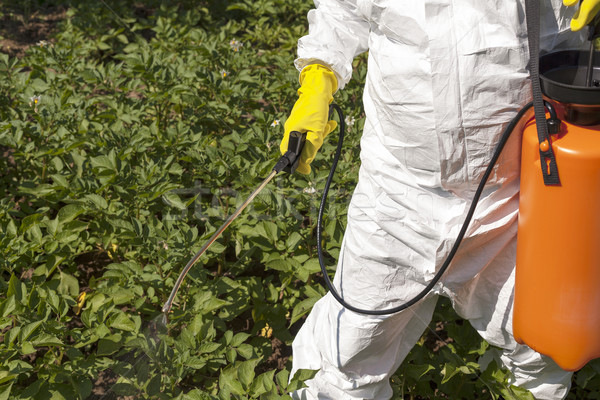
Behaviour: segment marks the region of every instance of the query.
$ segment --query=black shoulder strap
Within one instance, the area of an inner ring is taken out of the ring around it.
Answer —
[[[539,75],[539,49],[540,27],[540,13],[539,0],[525,0],[530,60],[529,61],[535,116],[538,138],[540,144],[546,141],[549,145],[548,150],[544,151],[540,148],[540,156],[541,168],[545,185],[560,185],[560,181],[556,159],[551,144],[546,120]]]

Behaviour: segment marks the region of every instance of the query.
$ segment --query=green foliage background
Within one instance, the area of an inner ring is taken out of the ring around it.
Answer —
[[[296,98],[297,72],[292,66],[297,39],[306,32],[306,13],[313,3],[304,0],[108,1],[89,2],[45,1],[8,2],[4,8],[27,14],[50,4],[69,8],[57,34],[42,46],[32,46],[21,60],[0,53],[0,399],[99,399],[103,398],[176,399],[283,398],[312,373],[305,370],[289,383],[289,345],[308,311],[325,292],[315,256],[315,221],[318,198],[336,140],[333,136],[314,163],[316,174],[278,177],[232,225],[189,274],[166,326],[160,311],[178,275],[189,258],[268,173],[277,159],[282,125]],[[430,328],[392,379],[396,399],[529,399],[531,395],[507,384],[507,374],[498,368],[498,351],[482,341],[470,325],[456,316],[447,302],[441,300]],[[335,99],[356,122],[350,131],[327,214],[326,243],[332,267],[339,252],[349,197],[357,178],[359,133],[363,122],[360,97],[367,67],[364,56],[355,61],[354,80]],[[576,374],[569,399],[599,399],[600,365],[596,360]]]

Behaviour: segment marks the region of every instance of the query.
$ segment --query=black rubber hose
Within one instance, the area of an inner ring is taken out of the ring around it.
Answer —
[[[526,112],[534,105],[532,101],[522,108],[506,127],[497,145],[491,160],[479,184],[461,229],[450,252],[441,267],[427,286],[412,299],[403,304],[392,308],[381,310],[366,310],[355,307],[347,303],[338,293],[332,283],[327,273],[322,246],[322,233],[323,225],[322,221],[328,193],[341,153],[345,131],[345,124],[343,112],[339,106],[335,104],[329,106],[337,112],[340,123],[340,130],[338,142],[332,165],[323,193],[319,209],[317,223],[317,245],[319,262],[326,283],[331,293],[340,304],[351,311],[368,315],[389,315],[404,310],[413,305],[425,297],[439,281],[451,263],[459,247],[469,225],[486,183],[505,145],[516,126]],[[552,118],[556,119],[556,113],[550,102],[544,102]]]

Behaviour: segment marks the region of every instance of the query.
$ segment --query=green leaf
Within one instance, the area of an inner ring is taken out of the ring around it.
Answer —
[[[120,336],[111,336],[98,340],[98,348],[96,354],[99,356],[105,356],[113,354],[118,351],[121,347],[120,340],[121,340]]]
[[[85,196],[85,199],[95,206],[99,209],[103,209],[103,210],[108,208],[108,204],[106,200],[102,197],[94,193],[90,193]]]
[[[237,368],[237,372],[238,378],[241,383],[244,387],[248,390],[255,376],[255,369],[261,359],[259,357],[258,359],[250,360],[241,362]]]
[[[21,283],[17,277],[13,274],[9,280],[8,289],[6,294],[7,298],[12,297],[18,301],[23,301],[26,296],[26,289],[25,285]]]
[[[38,379],[26,387],[24,391],[21,393],[21,397],[25,399],[31,398],[35,399],[38,397],[35,397],[40,391],[46,395],[46,390],[48,385],[45,379]]]
[[[34,346],[29,342],[22,342],[21,347],[20,353],[23,355],[27,355],[36,352],[36,350]]]
[[[73,220],[78,216],[86,210],[80,205],[76,204],[68,204],[60,209],[58,213],[57,218],[60,224],[64,224]]]
[[[27,231],[33,226],[39,224],[43,217],[43,214],[37,213],[35,214],[29,215],[24,218],[21,222],[19,229],[19,233],[23,233]]]
[[[229,366],[222,370],[219,379],[219,387],[224,390],[232,394],[239,395],[244,395],[245,391],[241,383],[238,379],[237,374],[237,369],[233,365],[229,365]]]
[[[225,351],[226,358],[229,363],[233,363],[236,361],[237,357],[237,353],[235,349],[233,348],[227,348]]]
[[[63,346],[63,342],[53,335],[45,333],[41,333],[43,334],[38,335],[32,342],[33,345],[37,347],[46,346]]]
[[[71,275],[64,273],[61,270],[60,275],[60,283],[57,289],[59,293],[65,295],[69,295],[75,298],[79,295],[79,283],[76,278]]]
[[[233,331],[229,330],[225,332],[223,336],[223,340],[226,345],[231,345],[231,344],[233,337]]]
[[[43,236],[39,224],[38,226],[37,224],[30,227],[26,234],[27,239],[33,242],[37,245],[41,245],[42,244]]]
[[[186,206],[181,200],[178,195],[173,192],[168,192],[164,194],[163,193],[162,197],[165,202],[168,206],[173,207],[180,210],[184,210],[187,208]]]
[[[513,385],[506,387],[501,390],[503,396],[505,400],[535,400],[534,396],[526,389],[525,389]]]
[[[304,383],[305,381],[313,378],[319,370],[298,369],[287,387],[286,391],[292,392],[306,386]]]
[[[155,396],[161,393],[162,377],[160,374],[156,374],[156,375],[152,377],[148,383],[146,390],[150,396]]]
[[[408,363],[403,366],[403,372],[408,376],[409,376],[415,380],[419,380],[424,376],[431,370],[435,370],[434,366],[427,364],[408,364]]]
[[[205,342],[201,343],[198,349],[199,354],[208,353],[212,353],[214,352],[221,347],[222,347],[222,344],[218,343],[208,342]]]
[[[122,288],[112,293],[112,299],[114,304],[117,305],[128,303],[135,297],[135,294],[130,290],[122,289]]]
[[[53,181],[56,187],[57,184],[59,187],[65,188],[69,188],[70,186],[69,180],[63,175],[55,174],[54,174],[49,177],[53,180]]]
[[[314,305],[320,298],[314,297],[310,297],[298,303],[293,309],[292,314],[290,320],[290,326],[292,325],[311,310]]]
[[[136,43],[129,43],[128,45],[123,48],[123,52],[127,53],[131,53],[136,51],[140,48],[139,47]]]
[[[252,345],[248,344],[242,344],[235,348],[237,353],[246,359],[249,359],[256,355],[255,349]]]
[[[247,339],[252,335],[249,334],[244,332],[240,332],[240,333],[235,334],[231,342],[231,346],[236,347],[237,347],[243,343]]]
[[[274,259],[276,260],[269,261],[266,265],[267,268],[284,272],[288,272],[292,270],[292,265],[290,262],[280,259]]]
[[[86,377],[80,376],[73,376],[71,380],[72,385],[76,393],[78,393],[81,399],[86,399],[91,395],[93,387],[91,380]]]
[[[98,172],[104,176],[111,176],[117,171],[118,167],[114,152],[112,152],[107,155],[104,155],[92,158],[90,161],[92,165]],[[103,119],[115,120],[115,115],[111,112],[105,112],[101,113],[96,116]]]
[[[88,296],[86,298],[86,303],[88,307],[90,307],[91,311],[95,313],[99,310],[101,306],[107,303],[108,301],[105,295],[101,293],[94,293],[90,295],[88,292]]]
[[[112,391],[116,394],[122,396],[135,396],[138,392],[137,388],[133,384],[124,382],[120,382],[115,384],[111,387],[111,391]]]
[[[7,233],[9,237],[13,237],[17,236],[18,232],[18,230],[16,226],[14,221],[11,218],[6,229],[6,233]]]
[[[186,366],[193,369],[200,369],[206,366],[207,362],[207,361],[199,357],[192,357],[186,361]]]
[[[441,382],[442,384],[448,382],[450,379],[458,374],[464,374],[468,375],[474,373],[474,371],[466,365],[455,366],[455,365],[448,363],[447,362],[442,370],[442,374],[444,377]]]
[[[188,392],[189,393],[184,394],[182,400],[214,400],[215,398],[207,393],[202,391],[198,389],[194,389]]]
[[[129,43],[128,37],[123,34],[119,34],[118,36],[117,34],[117,38],[121,43],[125,44]]]
[[[202,313],[203,314],[207,314],[211,312],[212,311],[220,309],[223,307],[232,304],[228,301],[224,300],[214,297],[211,297],[209,300],[201,304],[201,307],[198,307],[197,311]],[[200,306],[200,304],[197,305]]]
[[[272,370],[262,374],[252,382],[250,390],[253,396],[259,396],[268,392],[272,391],[274,387],[274,375],[277,370]]]
[[[298,245],[302,240],[302,236],[297,232],[292,232],[288,237],[286,240],[286,244],[288,251],[294,251]]]
[[[288,383],[289,379],[289,374],[290,372],[286,369],[285,369],[276,374],[276,382],[278,385],[281,391],[287,392]]]
[[[109,323],[109,327],[125,331],[132,332],[136,330],[135,322],[124,313],[120,312],[113,317],[111,319]]]
[[[6,317],[12,313],[16,308],[16,302],[15,297],[14,295],[10,295],[7,299],[3,301],[1,306],[0,307],[0,315],[2,318]]]
[[[262,221],[261,223],[257,225],[257,227],[263,236],[267,237],[270,241],[274,243],[278,240],[278,228],[276,224],[272,222],[268,221]]]
[[[14,383],[15,382],[10,382],[10,383],[0,386],[0,400],[8,400],[10,397],[12,387]]]
[[[4,370],[0,370],[0,385],[16,380],[18,378],[18,374],[14,373],[10,373],[9,371]]]
[[[309,274],[320,272],[321,270],[320,264],[318,259],[310,259],[305,262],[304,261],[298,269],[299,270],[300,270],[308,275]]]
[[[20,334],[20,338],[19,339],[21,343],[26,342],[36,329],[41,325],[43,321],[35,321],[24,326],[21,330]]]
[[[53,290],[49,290],[47,294],[47,296],[46,300],[48,304],[52,309],[55,313],[59,314],[60,312],[60,299],[56,292]]]

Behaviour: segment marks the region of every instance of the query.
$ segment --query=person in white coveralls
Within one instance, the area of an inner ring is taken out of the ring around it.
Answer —
[[[309,34],[299,39],[295,66],[301,71],[299,97],[285,125],[285,135],[280,147],[285,151],[290,130],[308,133],[298,172],[310,173],[310,164],[326,135],[337,125],[328,119],[328,107],[336,90],[342,90],[351,78],[353,58],[368,50],[368,70],[363,98],[366,120],[361,141],[361,164],[358,183],[349,206],[347,225],[334,283],[346,302],[363,309],[385,309],[407,302],[423,289],[447,255],[457,235],[475,191],[504,127],[531,98],[528,64],[529,59],[524,0],[314,0],[315,8],[308,13]],[[329,294],[316,303],[293,343],[293,369],[319,369],[306,388],[292,394],[295,399],[388,399],[393,395],[389,380],[430,322],[439,295],[448,296],[458,314],[468,320],[486,341],[503,349],[501,360],[512,374],[512,383],[531,391],[537,399],[563,399],[568,392],[572,373],[561,370],[551,359],[515,342],[511,325],[519,186],[520,135],[513,135],[504,151],[480,201],[470,227],[451,266],[435,289],[422,301],[402,312],[386,316],[369,316],[346,310]],[[581,47],[582,36],[571,32],[568,25],[575,11],[558,1],[541,0],[541,50]]]

